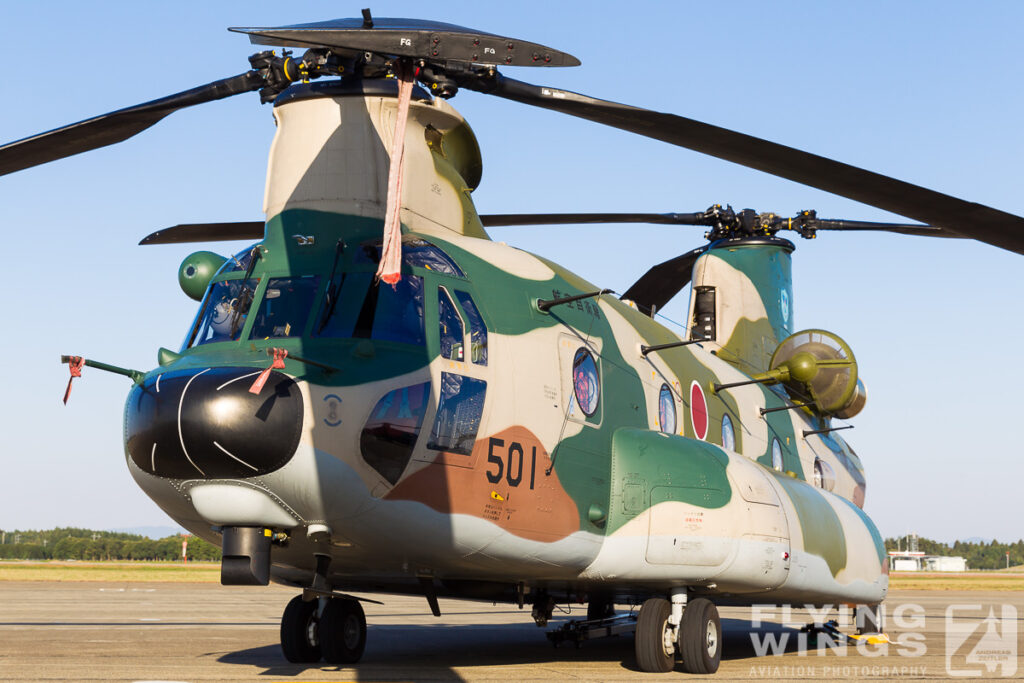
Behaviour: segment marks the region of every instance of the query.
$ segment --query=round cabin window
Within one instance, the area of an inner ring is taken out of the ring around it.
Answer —
[[[599,381],[596,363],[592,355],[588,350],[581,348],[576,352],[573,362],[573,383],[574,391],[578,404],[585,415],[589,417],[594,415],[597,409],[599,398]]]

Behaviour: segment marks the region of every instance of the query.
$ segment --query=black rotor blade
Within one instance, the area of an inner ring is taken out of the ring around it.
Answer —
[[[967,237],[942,227],[929,225],[838,220],[828,219],[816,219],[813,224],[814,230],[855,231],[882,231],[910,235],[962,239],[967,239]]]
[[[666,213],[662,214],[654,213],[555,213],[553,214],[493,214],[481,215],[480,219],[485,227],[540,225],[598,224],[605,223],[637,223],[691,225],[703,225],[699,221],[703,214],[699,213]]]
[[[141,104],[111,112],[0,146],[0,176],[123,141],[150,127],[176,110],[262,88],[265,82],[258,72],[250,71],[241,74]]]
[[[219,241],[263,239],[265,232],[265,223],[261,221],[247,222],[181,224],[157,231],[149,235],[139,242],[139,245],[170,244]]]
[[[440,62],[494,65],[551,67],[580,65],[580,61],[574,56],[546,46],[451,24],[426,20],[399,18],[364,18],[339,19],[281,27],[231,27],[230,31],[247,34],[253,44],[284,47],[325,47],[343,51],[368,52],[414,58],[426,58]]]
[[[632,285],[620,298],[633,300],[639,307],[647,310],[660,309],[690,282],[695,261],[707,250],[708,245],[704,245],[652,267]]]
[[[833,160],[772,142],[687,118],[597,99],[568,91],[533,85],[495,74],[493,78],[463,81],[463,86],[526,104],[557,111],[694,150],[842,196],[929,224],[946,226],[947,230],[1024,255],[1024,218],[989,207],[960,199]]]

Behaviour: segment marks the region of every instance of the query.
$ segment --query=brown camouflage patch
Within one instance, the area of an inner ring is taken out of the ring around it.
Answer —
[[[487,519],[514,535],[531,540],[550,542],[561,539],[580,529],[580,519],[577,506],[559,482],[557,473],[546,474],[550,459],[540,440],[525,427],[513,426],[489,437],[477,439],[471,456],[464,456],[474,464],[471,468],[450,466],[452,457],[442,458],[402,479],[384,498],[391,500],[407,500],[420,502],[443,514],[467,514]]]

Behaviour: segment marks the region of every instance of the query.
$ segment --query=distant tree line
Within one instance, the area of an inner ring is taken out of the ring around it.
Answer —
[[[1024,540],[1019,540],[1015,543],[1000,543],[994,540],[989,543],[956,541],[951,545],[920,537],[917,541],[918,550],[928,555],[955,556],[964,557],[969,569],[998,569],[1005,568],[1007,564],[1006,552],[1009,552],[1009,566],[1024,565]],[[902,537],[898,539],[890,538],[885,540],[886,551],[908,550],[907,537]]]
[[[0,559],[41,560],[124,560],[181,561],[182,540],[188,540],[187,555],[189,560],[204,561],[219,561],[222,553],[218,547],[198,537],[175,535],[156,540],[141,535],[76,528],[59,528],[50,530],[10,531],[0,529]]]

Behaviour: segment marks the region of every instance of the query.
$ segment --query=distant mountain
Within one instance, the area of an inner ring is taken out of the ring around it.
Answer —
[[[140,535],[153,539],[159,539],[187,532],[180,527],[170,526],[142,526],[140,527],[107,529],[107,531],[118,533],[124,533]]]

